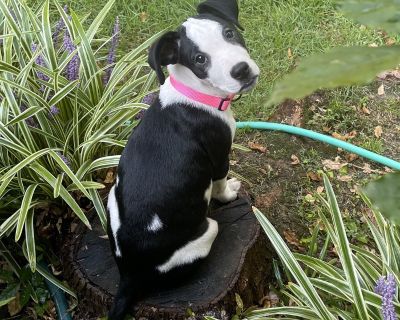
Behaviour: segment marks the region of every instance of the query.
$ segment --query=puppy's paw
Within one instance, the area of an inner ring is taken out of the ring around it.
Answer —
[[[221,202],[225,203],[230,202],[236,199],[237,197],[238,192],[241,186],[241,182],[235,178],[234,178],[227,180],[225,190],[219,194],[216,198]]]
[[[236,178],[232,178],[228,180],[227,181],[227,188],[228,188],[232,191],[238,192],[241,186],[241,182]]]

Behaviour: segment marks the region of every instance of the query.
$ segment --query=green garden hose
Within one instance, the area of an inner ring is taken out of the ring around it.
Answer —
[[[302,136],[326,143],[343,149],[347,151],[381,164],[396,170],[400,170],[400,162],[388,158],[354,145],[329,136],[305,129],[293,126],[278,123],[262,122],[237,122],[236,125],[239,129],[247,128],[263,130],[268,130],[279,131]]]

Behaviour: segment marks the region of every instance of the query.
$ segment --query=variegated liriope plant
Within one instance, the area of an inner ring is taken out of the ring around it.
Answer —
[[[119,30],[118,21],[111,37],[107,39],[97,39],[97,33],[114,0],[109,1],[89,25],[73,11],[63,7],[56,1],[44,1],[40,7],[34,10],[21,0],[0,0],[0,241],[1,251],[17,273],[20,267],[8,252],[4,242],[4,237],[13,237],[21,246],[33,272],[38,271],[58,285],[66,289],[46,272],[36,260],[35,237],[35,212],[51,203],[55,203],[64,208],[68,207],[90,228],[89,221],[77,201],[77,196],[84,196],[91,200],[103,226],[106,222],[105,208],[98,191],[105,186],[95,181],[96,174],[99,170],[117,165],[120,153],[137,121],[133,120],[136,114],[148,106],[140,101],[148,92],[155,78],[147,68],[145,49],[153,42],[157,35],[118,59],[115,59],[115,49]]]

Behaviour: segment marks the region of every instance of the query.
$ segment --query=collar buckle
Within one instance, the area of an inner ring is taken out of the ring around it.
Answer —
[[[232,100],[231,97],[226,97],[228,98],[221,98],[221,99],[218,109],[220,111],[225,111],[229,105]],[[229,103],[226,103],[227,102]]]

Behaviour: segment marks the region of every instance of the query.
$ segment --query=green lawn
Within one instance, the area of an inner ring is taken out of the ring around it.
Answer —
[[[375,32],[367,30],[348,21],[335,11],[331,1],[319,0],[241,0],[240,5],[241,10],[240,19],[245,29],[244,35],[251,53],[261,68],[260,83],[253,93],[236,104],[235,109],[237,120],[261,119],[266,120],[273,110],[264,107],[264,103],[275,81],[293,68],[301,57],[339,45],[348,45],[380,43],[382,38]],[[150,0],[117,0],[104,24],[108,28],[102,30],[103,36],[109,36],[113,27],[115,17],[119,16],[121,23],[121,44],[119,50],[122,54],[136,46],[155,33],[166,28],[175,28],[185,19],[189,16],[195,14],[195,7],[199,1],[189,0],[182,1]],[[74,0],[64,2],[81,16],[89,14],[88,21],[94,17],[107,1],[103,0]],[[39,3],[39,0],[29,0],[34,3]]]

